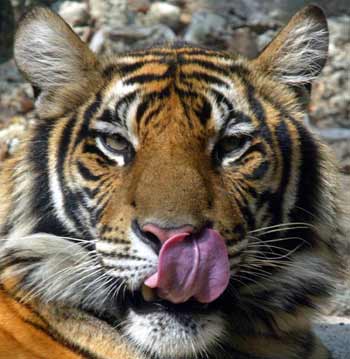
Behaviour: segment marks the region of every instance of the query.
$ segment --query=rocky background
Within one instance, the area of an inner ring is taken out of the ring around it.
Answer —
[[[16,23],[22,14],[30,7],[37,4],[45,4],[57,11],[90,46],[96,52],[100,54],[114,53],[149,46],[156,42],[180,39],[218,49],[241,53],[251,58],[257,55],[295,11],[309,2],[304,0],[272,0],[268,1],[252,0],[172,0],[164,1],[142,0],[94,0],[72,1],[32,0],[0,0],[0,161],[12,154],[31,121],[35,121],[31,87],[25,83],[16,69],[12,56],[13,39]],[[314,85],[309,111],[308,126],[330,144],[338,159],[340,172],[344,187],[344,199],[350,210],[350,14],[349,0],[313,1],[323,7],[329,19],[330,39],[329,57],[327,65]],[[350,317],[350,279],[339,290],[338,295],[331,307],[327,309],[327,314]],[[350,259],[350,244],[343,252]],[[346,229],[350,243],[350,225]],[[350,349],[343,358],[349,358]],[[350,338],[347,345],[350,348]]]
[[[5,137],[7,146],[2,145],[0,158],[10,154],[15,145],[10,134],[26,127],[30,119],[34,118],[31,86],[25,83],[16,69],[12,56],[13,39],[16,23],[22,14],[33,5],[40,4],[48,5],[62,16],[94,51],[101,54],[112,53],[149,46],[156,42],[180,39],[218,49],[241,53],[251,58],[256,56],[294,12],[308,2],[304,0],[272,0],[268,1],[252,0],[173,0],[163,1],[141,0],[95,0],[73,1],[31,0],[1,0],[0,5],[0,127],[8,130],[0,132],[0,142]],[[329,1],[321,0],[312,2],[318,3],[324,8],[328,16],[331,39],[328,63],[319,79],[314,85],[310,109],[309,125],[333,146],[340,163],[340,169],[343,174],[350,175],[350,81],[349,77],[350,65],[350,9],[347,0]]]

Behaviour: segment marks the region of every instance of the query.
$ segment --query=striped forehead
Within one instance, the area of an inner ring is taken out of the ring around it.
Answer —
[[[231,77],[226,76],[218,71],[210,71],[198,65],[197,61],[192,62],[188,60],[180,62],[168,60],[160,63],[154,62],[152,66],[148,66],[140,60],[141,64],[137,62],[131,63],[132,58],[128,58],[128,66],[137,68],[137,71],[124,74],[118,71],[118,75],[112,78],[105,91],[105,101],[106,106],[117,119],[131,132],[137,119],[138,110],[147,103],[147,99],[152,91],[158,91],[160,87],[171,89],[168,93],[173,93],[182,99],[178,102],[179,106],[186,104],[186,97],[189,99],[199,96],[209,104],[210,110],[210,119],[217,131],[219,131],[230,116],[240,107],[239,94],[235,84]],[[178,89],[182,89],[187,94],[180,93]],[[167,97],[162,95],[162,101],[166,101]],[[165,120],[172,120],[167,117]],[[187,85],[191,82],[191,86]]]
[[[132,129],[132,123],[133,119],[136,115],[136,111],[140,102],[139,84],[130,84],[126,83],[124,79],[119,78],[111,81],[106,90],[105,95],[105,106],[112,114],[118,124],[130,130]]]

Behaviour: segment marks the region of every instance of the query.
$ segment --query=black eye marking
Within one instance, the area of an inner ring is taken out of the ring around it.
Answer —
[[[242,155],[248,144],[250,143],[251,137],[247,135],[243,134],[237,134],[239,135],[226,136],[221,139],[217,143],[214,147],[213,152],[213,160],[215,165],[220,165],[225,157],[230,155],[233,157]]]
[[[127,151],[130,145],[131,145],[125,138],[118,134],[114,134],[112,135],[108,135],[100,136],[100,139],[104,146],[110,151],[117,154],[121,154],[126,151]]]
[[[122,156],[124,160],[124,165],[129,164],[135,156],[135,151],[132,145],[126,138],[119,134],[98,134],[96,137],[97,144],[105,150],[104,153],[108,155],[108,153],[113,160],[113,156]]]

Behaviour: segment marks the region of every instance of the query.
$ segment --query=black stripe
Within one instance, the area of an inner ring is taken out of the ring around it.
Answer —
[[[158,105],[157,107],[150,111],[147,115],[144,120],[144,126],[147,126],[148,124],[151,120],[153,118],[159,114],[161,110],[161,105]]]
[[[124,84],[129,85],[137,83],[138,84],[144,84],[149,82],[163,80],[169,78],[170,76],[171,75],[166,72],[165,73],[160,75],[158,74],[142,74],[131,77],[130,78],[125,80],[124,83]]]
[[[188,73],[180,72],[180,79],[185,83],[189,83],[187,82],[196,79],[194,80],[204,81],[208,83],[209,84],[216,84],[224,87],[228,89],[229,88],[229,84],[221,79],[213,75],[205,73],[206,72],[201,72],[193,71],[195,72]]]
[[[296,203],[296,207],[292,212],[292,218],[296,221],[313,222],[315,215],[318,219],[319,207],[319,202],[321,189],[321,178],[320,167],[321,169],[320,161],[321,163],[320,155],[317,144],[307,129],[301,124],[296,121],[293,123],[297,128],[300,140],[301,164],[299,171],[297,198]]]
[[[184,114],[185,112],[185,117],[188,121],[188,126],[189,124],[190,129],[193,129],[193,124],[191,118],[191,116],[189,114],[189,108],[188,104],[185,100],[185,98],[181,96],[180,99],[181,104],[183,108]]]
[[[149,101],[144,101],[138,106],[136,114],[136,121],[138,124],[141,120],[144,114],[147,110],[149,106]]]
[[[266,157],[266,151],[265,144],[262,142],[258,142],[260,143],[255,143],[254,145],[250,146],[244,154],[244,156],[246,156],[254,152],[258,152],[261,153],[262,157]]]
[[[205,125],[211,117],[212,110],[212,106],[211,105],[205,97],[202,97],[203,104],[202,105],[201,109],[197,110],[194,110],[199,119],[201,124],[204,126],[206,126]]]
[[[279,147],[280,152],[282,157],[282,163],[279,165],[282,169],[282,176],[277,192],[272,195],[270,199],[270,210],[273,217],[273,223],[278,224],[283,222],[283,210],[284,200],[288,184],[290,179],[291,173],[291,160],[292,142],[290,137],[288,128],[285,123],[284,119],[281,118],[275,132],[278,141]]]
[[[201,67],[205,70],[215,71],[216,72],[228,78],[230,78],[231,74],[227,66],[223,65],[218,66],[216,63],[206,60],[198,59],[185,59],[183,55],[181,53],[178,58],[179,62],[179,64],[184,65],[196,65]]]
[[[227,115],[229,119],[230,118],[232,117],[228,114],[234,111],[233,105],[231,101],[229,101],[227,97],[225,95],[218,91],[214,89],[210,89],[211,94],[213,94],[216,98],[219,104],[223,103],[228,109],[228,113],[229,112]]]
[[[101,209],[106,207],[110,201],[110,197],[109,199],[110,194],[107,189],[107,191],[105,193],[101,192],[99,193],[99,197],[96,198],[96,206],[100,208]]]
[[[155,64],[159,62],[159,61],[154,60],[148,61],[141,60],[141,61],[130,63],[132,64],[124,64],[118,63],[107,66],[103,71],[103,76],[106,77],[110,78],[113,74],[114,73],[120,73],[124,76],[130,73],[138,70],[144,66],[148,64],[154,63]]]
[[[251,75],[251,71],[246,68],[242,65],[238,64],[234,64],[230,66],[229,67],[229,71],[232,73],[234,73],[242,77],[246,82],[250,82],[248,81],[247,80],[250,75]]]
[[[100,156],[101,152],[97,147],[95,144],[87,143],[85,143],[83,147],[82,152],[85,153],[94,154]],[[94,137],[94,139],[96,135],[97,137],[98,135],[98,133],[95,134],[95,136],[90,131],[90,135]]]
[[[60,185],[60,189],[64,197],[63,199],[65,215],[69,218],[72,219],[76,226],[80,231],[84,228],[80,220],[80,216],[78,204],[76,198],[67,185],[66,180],[64,173],[64,166],[67,160],[69,148],[73,134],[73,131],[78,121],[77,117],[73,115],[65,126],[61,136],[57,151],[57,166],[56,170],[58,175]],[[88,115],[85,117],[88,118]]]
[[[98,181],[101,177],[101,176],[93,174],[90,170],[90,169],[85,166],[81,161],[78,161],[77,163],[79,172],[84,179],[88,181]]]
[[[115,116],[113,116],[111,110],[109,109],[105,109],[102,114],[102,115],[98,117],[98,120],[113,124],[117,122],[117,123],[121,123],[121,121],[119,117]]]
[[[94,199],[99,192],[101,190],[98,187],[94,189],[92,189],[88,187],[83,186],[81,189],[84,193],[86,195],[91,199]]]
[[[252,212],[248,206],[248,203],[244,200],[245,203],[242,206],[237,200],[237,205],[243,217],[246,222],[248,227],[250,230],[254,228],[255,228],[255,220],[254,216]]]
[[[106,196],[109,194],[107,192],[107,195],[102,195],[100,198],[98,198],[96,206],[95,215],[96,219],[99,220],[101,216],[109,204],[110,202],[110,197],[109,199],[108,197],[106,201]]]
[[[136,117],[137,123],[140,123],[141,120],[148,107],[152,105],[154,102],[163,100],[169,97],[170,97],[170,90],[169,86],[168,86],[159,91],[157,91],[149,93],[145,96],[143,98],[143,102],[138,106]],[[150,112],[145,120],[145,126],[149,122],[150,118],[151,117],[160,112],[161,108],[161,105],[157,105],[159,106],[154,110]]]
[[[123,97],[116,102],[115,107],[115,115],[118,119],[117,123],[118,122],[123,123],[125,126],[125,116],[127,112],[129,109],[129,105],[135,100],[138,93],[138,91],[136,90]],[[124,105],[123,112],[121,115],[119,114],[120,110]]]
[[[258,180],[262,178],[265,175],[269,168],[269,162],[267,161],[262,161],[259,165],[259,166],[254,169],[253,172],[246,176],[247,179],[252,180]]]
[[[76,115],[73,115],[68,121],[65,126],[61,135],[61,137],[58,145],[56,157],[57,159],[57,172],[59,176],[61,186],[63,187],[65,183],[63,171],[64,171],[64,164],[66,160],[68,153],[69,146],[71,142],[71,139],[73,135],[73,130],[76,125],[78,121]]]
[[[98,110],[100,105],[101,105],[101,95],[102,94],[98,93],[93,103],[89,105],[87,109],[85,111],[83,117],[83,122],[74,142],[74,147],[75,147],[81,142],[85,139],[86,139],[89,133],[89,128],[90,122],[93,117]]]
[[[218,59],[233,59],[228,55],[224,54],[224,53],[211,50],[203,48],[197,48],[199,47],[194,48],[190,48],[191,47],[182,49],[180,49],[184,51],[179,52],[182,56],[182,54],[186,55],[190,57],[191,56],[198,55],[202,55],[206,57]]]
[[[34,134],[29,149],[28,159],[32,164],[34,179],[34,185],[31,200],[32,202],[31,207],[34,215],[39,219],[34,228],[33,229],[33,233],[48,233],[60,236],[73,236],[55,216],[55,210],[50,190],[48,172],[49,155],[48,154],[48,145],[52,131],[55,127],[56,121],[52,119],[51,121],[44,120],[38,124],[34,131]]]
[[[129,259],[141,262],[145,262],[146,260],[142,257],[141,257],[134,255],[130,255],[126,253],[122,253],[117,251],[109,253],[101,250],[98,251],[104,255],[102,256],[108,258],[121,259]]]
[[[183,100],[184,97],[194,97],[192,98],[196,99],[200,96],[199,95],[198,93],[191,90],[184,89],[180,88],[179,87],[175,85],[174,87],[176,92],[180,99],[181,100]]]
[[[259,121],[261,121],[266,127],[266,117],[265,112],[261,103],[256,97],[256,95],[255,88],[250,83],[246,83],[246,92],[248,100],[249,103],[252,110]]]

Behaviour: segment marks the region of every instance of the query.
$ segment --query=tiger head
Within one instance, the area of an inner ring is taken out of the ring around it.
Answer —
[[[203,358],[230,346],[230,334],[239,333],[243,322],[245,332],[268,330],[269,326],[279,326],[286,314],[290,321],[316,306],[329,292],[333,262],[331,237],[337,226],[334,175],[323,147],[304,125],[305,108],[304,104],[311,82],[320,72],[326,60],[328,43],[327,25],[322,11],[313,5],[300,11],[255,60],[181,43],[99,58],[77,37],[59,16],[44,8],[35,8],[22,21],[16,36],[15,57],[18,67],[35,89],[38,120],[31,132],[24,161],[27,165],[26,212],[32,224],[27,235],[33,236],[28,246],[42,254],[37,273],[31,272],[30,288],[41,285],[40,296],[43,300],[85,309],[116,327],[134,348],[159,358]]]

